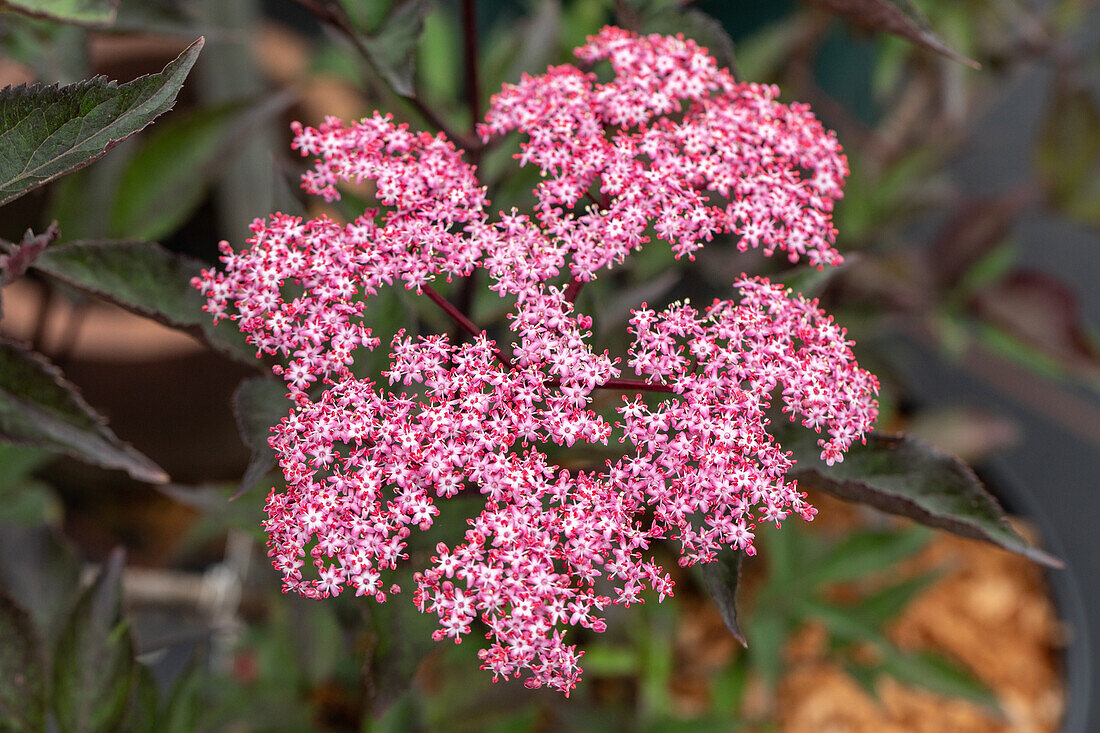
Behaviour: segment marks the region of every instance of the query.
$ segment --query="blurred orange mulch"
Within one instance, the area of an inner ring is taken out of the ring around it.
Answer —
[[[919,556],[898,568],[898,578],[939,568],[946,571],[942,578],[917,597],[889,628],[889,637],[904,650],[932,650],[966,667],[997,695],[1003,716],[967,701],[941,696],[882,675],[876,680],[874,697],[829,657],[827,633],[818,625],[806,625],[789,639],[784,650],[785,670],[774,700],[767,699],[762,687],[751,680],[744,711],[748,719],[774,719],[783,733],[898,733],[951,731],[955,733],[1044,733],[1057,731],[1064,712],[1065,689],[1059,657],[1067,637],[1039,567],[1020,557],[984,544],[940,533]],[[707,680],[741,651],[727,632],[713,604],[701,601],[684,614],[677,641],[679,666],[673,695],[684,713],[705,709],[710,692]],[[816,495],[813,500],[832,529],[858,523],[858,513],[848,504]]]

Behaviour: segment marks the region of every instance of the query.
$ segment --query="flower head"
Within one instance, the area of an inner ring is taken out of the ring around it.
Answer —
[[[615,76],[606,83],[573,66],[552,67],[496,94],[480,133],[485,138],[517,131],[523,136],[518,161],[542,171],[534,211],[492,214],[475,170],[442,135],[417,134],[379,114],[349,126],[332,118],[317,129],[295,125],[295,148],[317,160],[302,185],[331,201],[341,181],[374,181],[379,205],[348,224],[276,215],[254,223],[250,249],[236,253],[223,243],[223,268],[196,279],[215,318],[232,318],[260,352],[283,357],[280,373],[296,406],[270,438],[287,481],[267,501],[269,552],[288,589],[316,599],[350,590],[385,602],[394,590],[384,578],[407,556],[410,534],[432,529],[441,502],[461,494],[478,494],[485,503],[457,544],[438,543],[429,564],[415,575],[414,604],[440,619],[435,638],[460,641],[478,626],[490,641],[479,657],[495,677],[527,674],[528,686],[549,685],[567,693],[579,680],[581,652],[565,640],[568,626],[604,630],[603,608],[672,595],[673,581],[649,553],[654,539],[679,543],[682,565],[711,561],[723,547],[752,553],[755,525],[816,512],[786,473],[793,461],[768,431],[771,403],[823,436],[821,457],[831,463],[872,427],[877,381],[856,364],[844,331],[809,301],[761,278],[740,279],[741,300],[717,300],[701,312],[689,303],[633,310],[626,363],[644,382],[621,380],[623,360],[591,346],[592,318],[575,310],[569,287],[592,279],[649,241],[650,232],[688,257],[719,233],[737,235],[739,244],[821,265],[839,263],[830,216],[847,168],[838,145],[804,106],[780,104],[776,88],[738,83],[692,41],[605,28],[576,53],[585,64],[609,60]],[[463,277],[484,268],[493,290],[510,302],[511,345],[501,346],[482,333],[461,344],[441,335],[395,334],[383,383],[353,375],[354,351],[381,345],[363,321],[372,294],[396,282],[420,293],[437,277]],[[624,444],[624,456],[599,470],[569,471],[550,462],[546,445]],[[613,415],[591,409],[594,389],[633,387]],[[644,389],[667,395],[656,405],[641,398]]]

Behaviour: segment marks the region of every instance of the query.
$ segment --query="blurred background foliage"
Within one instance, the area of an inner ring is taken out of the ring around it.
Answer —
[[[768,273],[819,298],[858,342],[857,357],[883,380],[882,430],[911,432],[976,464],[1020,441],[1021,426],[995,407],[930,405],[913,383],[912,348],[932,351],[1095,448],[1100,442],[1100,350],[1079,296],[1094,291],[1095,251],[1058,273],[1020,230],[1037,210],[1093,237],[1100,218],[1100,58],[1081,34],[1098,23],[1088,0],[817,0],[761,3],[744,0],[521,0],[477,3],[458,0],[90,0],[82,3],[12,0],[0,4],[0,86],[37,81],[66,84],[98,74],[123,81],[160,70],[201,34],[207,43],[173,110],[96,162],[6,206],[0,236],[13,241],[58,221],[60,244],[94,240],[158,241],[170,252],[213,263],[220,238],[243,247],[251,220],[274,211],[350,218],[359,215],[372,191],[350,185],[338,204],[304,199],[296,183],[305,163],[289,150],[289,120],[318,124],[327,114],[356,119],[380,108],[420,129],[441,129],[472,150],[495,208],[525,207],[538,174],[513,168],[514,139],[482,148],[470,128],[500,84],[572,59],[570,50],[605,23],[696,38],[743,80],[780,84],[784,101],[807,101],[844,145],[853,170],[836,216],[845,267],[822,274],[715,242],[692,263],[675,261],[665,246],[651,246],[580,293],[579,308],[595,315],[599,344],[622,354],[629,309],[639,303],[724,297],[741,271]],[[925,532],[839,505],[827,505],[841,520],[762,532],[763,555],[742,568],[750,648],[741,651],[723,626],[700,577],[681,571],[675,600],[610,614],[607,634],[576,638],[587,649],[585,681],[568,701],[477,672],[476,639],[457,647],[430,642],[431,621],[396,601],[382,606],[347,597],[316,604],[281,594],[265,559],[260,524],[267,488],[280,479],[264,446],[265,430],[287,410],[279,389],[255,376],[263,365],[217,355],[189,337],[128,315],[72,288],[44,266],[4,289],[2,332],[49,356],[111,420],[112,429],[173,477],[159,489],[46,452],[0,444],[0,628],[3,663],[25,670],[28,678],[0,683],[13,729],[52,717],[61,730],[812,730],[789,700],[810,694],[789,669],[808,657],[828,666],[896,719],[896,684],[934,693],[960,730],[1057,729],[1061,711],[1057,619],[1038,600],[1029,628],[1037,645],[1034,686],[1015,693],[963,652],[905,639],[904,620],[918,597],[955,579],[972,548],[936,549]],[[961,185],[957,167],[982,140],[974,139],[1038,65],[1046,76],[1023,131],[976,186]],[[378,295],[367,314],[376,333],[452,328],[443,315],[400,289]],[[439,289],[497,333],[505,320],[499,299],[487,290],[457,282]],[[1038,571],[981,558],[1025,580],[1014,592],[1043,595]],[[596,450],[555,456],[570,468],[603,464]],[[356,365],[376,374],[386,356],[382,348]],[[34,675],[52,680],[50,700],[34,697]],[[463,528],[458,501],[439,531]],[[477,45],[477,73],[470,75],[466,43]],[[429,555],[436,539],[409,554]]]

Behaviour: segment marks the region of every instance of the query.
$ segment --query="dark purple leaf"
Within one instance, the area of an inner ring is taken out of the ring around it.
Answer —
[[[933,31],[925,18],[909,0],[807,0],[812,4],[844,18],[855,25],[877,32],[883,32],[898,36],[975,69],[981,68],[977,62],[962,55],[947,46]]]
[[[124,470],[137,480],[153,483],[168,482],[168,475],[148,458],[118,438],[106,425],[104,419],[83,400],[75,386],[65,380],[58,368],[41,355],[11,341],[0,340],[0,438],[16,443],[46,448],[62,452],[88,463],[105,467]]]
[[[792,450],[798,462],[790,474],[805,486],[848,500],[866,504],[886,512],[907,517],[927,526],[942,529],[963,537],[985,541],[1050,567],[1064,567],[1061,560],[1028,544],[1008,523],[1004,511],[970,468],[957,459],[908,436],[871,436],[866,445],[854,445],[845,456],[843,462],[828,467],[820,462],[815,439],[800,437],[793,440],[785,439],[783,445]]]
[[[748,644],[739,622],[736,600],[743,556],[743,552],[726,550],[720,553],[713,562],[702,565],[701,569],[707,589],[714,600],[727,628],[738,642],[748,648]]]
[[[0,90],[0,204],[4,204],[64,174],[88,165],[125,139],[141,130],[173,106],[184,81],[202,48],[205,39],[199,38],[159,73],[144,76],[122,85],[99,77],[64,86],[21,85]]]

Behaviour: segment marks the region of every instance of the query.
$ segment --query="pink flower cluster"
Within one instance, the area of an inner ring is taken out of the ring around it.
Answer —
[[[195,279],[215,319],[232,318],[260,352],[275,356],[296,406],[271,437],[287,482],[267,499],[269,552],[288,589],[316,599],[349,590],[383,601],[396,590],[384,577],[407,557],[409,535],[432,528],[440,501],[461,494],[482,496],[485,504],[457,545],[438,544],[429,566],[415,575],[414,603],[440,619],[435,638],[460,640],[479,623],[490,643],[479,654],[494,677],[527,674],[528,687],[549,685],[568,694],[579,678],[581,653],[564,639],[568,626],[604,630],[603,608],[640,602],[647,588],[660,599],[672,594],[673,579],[648,554],[653,539],[678,541],[683,565],[711,561],[723,547],[753,553],[754,525],[816,512],[786,474],[793,461],[767,430],[773,394],[790,418],[821,432],[822,458],[831,463],[870,429],[876,417],[877,382],[853,358],[845,332],[811,303],[760,277],[740,279],[741,302],[718,300],[701,312],[683,302],[656,313],[644,304],[633,313],[627,363],[642,380],[621,379],[621,360],[591,347],[591,318],[573,308],[576,289],[656,236],[687,257],[719,233],[735,234],[742,249],[755,246],[819,265],[838,263],[830,214],[847,169],[838,145],[804,106],[779,104],[775,88],[738,83],[692,41],[605,29],[576,53],[587,64],[609,59],[615,78],[606,84],[572,66],[553,67],[497,94],[480,132],[486,138],[518,130],[524,136],[519,159],[543,172],[533,213],[501,212],[493,217],[475,170],[442,135],[415,134],[381,114],[348,126],[332,118],[316,129],[295,125],[295,148],[317,160],[303,187],[332,200],[341,181],[374,181],[380,207],[347,224],[277,215],[255,223],[249,249],[236,254],[223,242],[223,268]],[[398,282],[441,303],[473,337],[463,344],[442,335],[395,334],[385,379],[408,389],[399,393],[352,374],[355,349],[381,343],[363,323],[370,294]],[[435,277],[464,277],[481,267],[493,290],[511,302],[512,344],[502,349],[430,288]],[[625,443],[624,457],[597,471],[570,471],[552,464],[543,447]],[[614,414],[599,415],[590,404],[597,388],[628,393]]]

